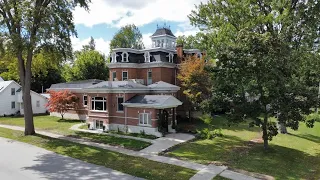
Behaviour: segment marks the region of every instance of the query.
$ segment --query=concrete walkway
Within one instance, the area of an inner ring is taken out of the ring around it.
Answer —
[[[155,140],[153,144],[146,148],[141,150],[140,152],[156,155],[160,154],[159,153],[164,151],[178,144],[183,143],[187,141],[191,140],[195,138],[195,136],[189,134],[179,133],[175,133],[173,134],[169,134],[164,137],[159,138]]]
[[[1,156],[0,165],[0,178],[6,180],[16,180],[20,179],[31,180],[41,180],[45,179],[52,180],[93,180],[97,179],[108,180],[137,180],[142,178],[135,177],[124,173],[100,166],[88,163],[72,158],[54,153],[41,148],[24,143],[3,138],[0,137],[0,152]]]
[[[147,150],[151,153],[145,152],[139,152],[126,149],[120,147],[112,146],[105,144],[92,142],[88,140],[83,139],[79,139],[65,136],[51,133],[42,131],[35,131],[39,134],[51,137],[65,140],[81,144],[97,147],[108,150],[132,156],[140,157],[144,158],[158,162],[175,165],[191,169],[199,171],[190,179],[195,180],[210,180],[214,177],[218,175],[234,180],[242,179],[255,180],[259,179],[242,174],[233,171],[227,170],[226,171],[227,167],[223,166],[218,166],[211,164],[207,166],[207,165],[200,164],[192,162],[179,160],[179,159],[162,156],[158,156],[155,152],[157,150],[151,150],[153,149]],[[15,130],[24,131],[24,128],[22,127],[7,125],[0,125],[0,127],[11,129]],[[182,141],[181,142],[186,140],[181,139],[174,142]],[[174,137],[170,136],[169,135],[169,139]],[[169,141],[163,141],[166,143]],[[165,146],[167,145],[162,145]]]

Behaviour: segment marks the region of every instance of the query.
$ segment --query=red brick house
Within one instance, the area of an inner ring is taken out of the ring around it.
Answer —
[[[185,49],[181,46],[176,46],[176,38],[168,27],[158,28],[151,38],[153,43],[152,48],[140,50],[128,48],[121,48],[113,49],[111,53],[111,63],[108,65],[110,70],[109,81],[93,80],[89,80],[56,84],[52,85],[49,90],[69,90],[78,96],[80,100],[81,107],[75,111],[69,111],[64,117],[69,118],[87,120],[91,129],[118,130],[129,132],[139,133],[143,131],[147,134],[152,134],[158,136],[162,136],[162,132],[175,132],[177,110],[182,114],[184,110],[182,101],[183,97],[177,82],[177,77],[178,66],[184,56],[197,54],[199,56],[203,55],[198,49]],[[52,111],[51,115],[59,115]]]

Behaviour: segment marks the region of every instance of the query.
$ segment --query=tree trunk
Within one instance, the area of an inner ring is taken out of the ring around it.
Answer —
[[[64,115],[62,114],[61,113],[62,121],[64,119]]]
[[[268,115],[266,114],[265,113],[263,122],[262,126],[263,134],[262,138],[263,136],[264,146],[264,150],[267,150],[268,148],[268,140],[267,127]]]
[[[17,54],[19,70],[19,75],[21,83],[23,96],[24,115],[25,123],[25,135],[31,135],[35,134],[35,132],[33,118],[32,104],[30,92],[31,88],[31,67],[32,55],[28,54],[27,60],[25,64],[25,62],[22,55],[22,51],[21,51]]]
[[[278,131],[283,134],[287,134],[288,132],[287,133],[287,128],[284,123],[280,123],[279,121],[277,122],[278,126]]]

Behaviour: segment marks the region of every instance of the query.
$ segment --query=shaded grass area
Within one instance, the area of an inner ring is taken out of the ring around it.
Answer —
[[[140,133],[126,133],[121,131],[117,132],[119,131],[108,131],[108,133],[123,135],[128,136],[143,138],[150,139],[155,139],[159,138],[153,135],[144,134]],[[88,130],[88,126],[87,124],[85,125],[80,126],[80,129],[83,129]]]
[[[298,131],[289,130],[289,134],[280,134],[273,139],[270,143],[270,147],[269,151],[263,151],[263,144],[251,143],[247,141],[254,139],[261,138],[261,134],[259,128],[250,129],[247,123],[243,123],[236,126],[229,127],[224,125],[227,121],[222,117],[215,118],[217,127],[220,127],[224,136],[216,138],[212,140],[199,140],[191,142],[176,147],[166,154],[169,156],[177,157],[177,158],[190,160],[205,164],[210,163],[223,164],[236,169],[241,169],[249,171],[273,176],[277,179],[320,179],[320,123],[316,122],[314,128],[307,128],[302,122]]]
[[[34,119],[35,128],[38,130],[46,131],[73,137],[78,138],[83,138],[88,139],[95,142],[107,144],[115,146],[120,146],[129,149],[136,150],[140,150],[152,144],[147,142],[137,140],[122,138],[112,136],[88,133],[75,131],[68,129],[74,125],[83,122],[79,120],[61,120],[60,118],[51,116],[35,116]],[[24,127],[24,121],[23,117],[0,117],[0,124],[19,126]]]
[[[211,180],[231,180],[229,179],[224,177],[218,175],[218,176],[215,177]]]
[[[94,142],[102,143],[111,145],[116,146],[120,146],[129,149],[136,150],[140,150],[145,148],[152,144],[147,142],[131,139],[129,139],[111,136],[106,135],[102,134],[89,133],[85,132],[75,132],[75,135],[68,135],[71,137],[79,138],[88,139]]]
[[[126,173],[131,175],[148,179],[160,180],[164,179],[173,180],[182,180],[191,178],[197,171],[173,165],[165,164],[145,159],[144,158],[134,157],[106,150],[99,148],[79,144],[63,140],[55,139],[48,137],[40,135],[30,136],[24,136],[23,132],[19,131],[9,130],[11,129],[0,128],[0,136],[6,138],[12,139],[34,145],[51,151],[87,162],[103,166]]]

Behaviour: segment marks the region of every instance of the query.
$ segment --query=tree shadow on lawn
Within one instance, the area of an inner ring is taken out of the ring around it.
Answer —
[[[58,120],[57,121],[57,122],[70,123],[83,123],[86,121],[84,120],[80,120],[66,119],[60,119]]]
[[[89,133],[85,132],[75,131],[75,135],[67,135],[68,137],[77,138],[82,138],[87,139],[93,142],[109,144],[110,145],[116,146],[120,146],[128,149],[135,150],[140,150],[145,148],[152,144],[150,143],[132,139],[129,139],[112,136],[101,134],[93,133]]]
[[[320,137],[318,136],[317,136],[310,134],[295,134],[289,133],[287,134],[293,136],[308,140],[313,142],[318,143],[320,144]]]
[[[194,160],[194,161],[207,164],[212,163],[219,165],[226,165],[231,168],[240,169],[255,173],[266,174],[274,177],[277,179],[299,179],[303,178],[308,179],[320,179],[320,154],[313,156],[298,150],[276,145],[270,145],[270,149],[268,151],[264,151],[263,144],[260,144],[244,141],[237,137],[233,136],[222,136],[224,137],[219,137],[212,140],[200,140],[196,141],[176,147],[172,151],[168,153],[169,156],[178,157],[184,159]]]
[[[95,147],[89,146],[84,145],[62,140],[55,139],[40,135],[36,135],[46,141],[42,147],[54,152],[74,158],[79,159],[86,162],[91,163],[109,168],[139,177],[143,177],[147,179],[188,179],[193,176],[195,172],[193,170],[161,163],[149,160],[126,155],[110,151]],[[100,179],[101,174],[106,174],[104,173],[99,174],[99,168],[85,169],[88,167],[80,167],[80,171],[85,171],[83,172],[77,172],[73,169],[79,165],[70,161],[59,164],[63,167],[57,169],[61,171],[56,171],[47,167],[56,160],[50,156],[44,156],[39,159],[42,165],[38,165],[28,168],[32,168],[38,170],[44,173],[52,174],[52,179],[60,179],[60,172],[65,172],[69,178],[61,178],[64,179],[78,179],[83,174],[93,174],[98,173],[96,177],[93,175],[91,179]],[[117,179],[121,179],[120,175]],[[104,175],[104,177],[110,177],[105,175]],[[168,176],[169,173],[172,176]],[[66,170],[64,171],[64,167]]]

